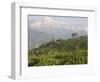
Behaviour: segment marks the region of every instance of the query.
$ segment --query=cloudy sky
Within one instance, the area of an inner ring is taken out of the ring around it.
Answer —
[[[71,30],[80,31],[87,32],[88,30],[88,18],[86,17],[76,17],[62,16],[38,16],[30,15],[28,18],[29,24],[29,28],[31,28],[35,30],[41,31],[41,28],[43,30],[44,28],[45,31],[53,29],[58,29],[61,28],[59,29]]]

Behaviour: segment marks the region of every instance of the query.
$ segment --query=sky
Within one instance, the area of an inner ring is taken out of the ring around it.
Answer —
[[[36,15],[38,16],[31,15],[30,14],[28,18],[29,24],[29,28],[31,28],[35,30],[42,29],[50,29],[48,30],[53,29],[60,29],[58,28],[69,30],[76,30],[86,32],[88,31],[88,18],[86,17],[78,17],[64,16],[40,16]]]
[[[28,40],[29,44],[29,49],[33,48],[36,44],[37,47],[37,45],[41,45],[42,43],[50,41],[52,38],[59,39],[65,39],[72,38],[72,33],[74,33],[74,32],[78,34],[78,36],[81,36],[89,34],[87,33],[88,29],[87,30],[88,26],[88,18],[86,17],[76,17],[60,16],[37,16],[31,15],[29,16],[28,17],[28,33],[29,39],[28,37],[29,42]]]

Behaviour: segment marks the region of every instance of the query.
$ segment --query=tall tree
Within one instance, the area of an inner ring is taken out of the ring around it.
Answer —
[[[76,33],[72,33],[72,37],[75,38],[79,35]]]

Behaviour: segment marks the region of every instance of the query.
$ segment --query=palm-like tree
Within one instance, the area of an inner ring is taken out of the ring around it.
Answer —
[[[72,33],[72,37],[75,38],[79,35],[76,33]]]

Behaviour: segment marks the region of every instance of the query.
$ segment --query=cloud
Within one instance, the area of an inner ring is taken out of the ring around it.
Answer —
[[[65,24],[66,25],[65,23],[61,22],[58,21],[53,19],[50,17],[45,16],[41,16],[40,19],[32,23],[31,26],[31,27],[35,28],[33,27],[41,28],[45,28],[43,27],[48,28],[50,29],[51,28],[56,28],[60,27],[60,26]]]
[[[39,19],[34,21],[30,23],[30,27],[34,29],[50,29],[48,30],[53,29],[62,28],[63,29],[70,30],[83,31],[87,32],[88,28],[87,30],[87,26],[82,26],[81,24],[77,24],[77,22],[70,22],[65,20],[61,21],[53,18],[53,17],[44,16],[40,16]]]

